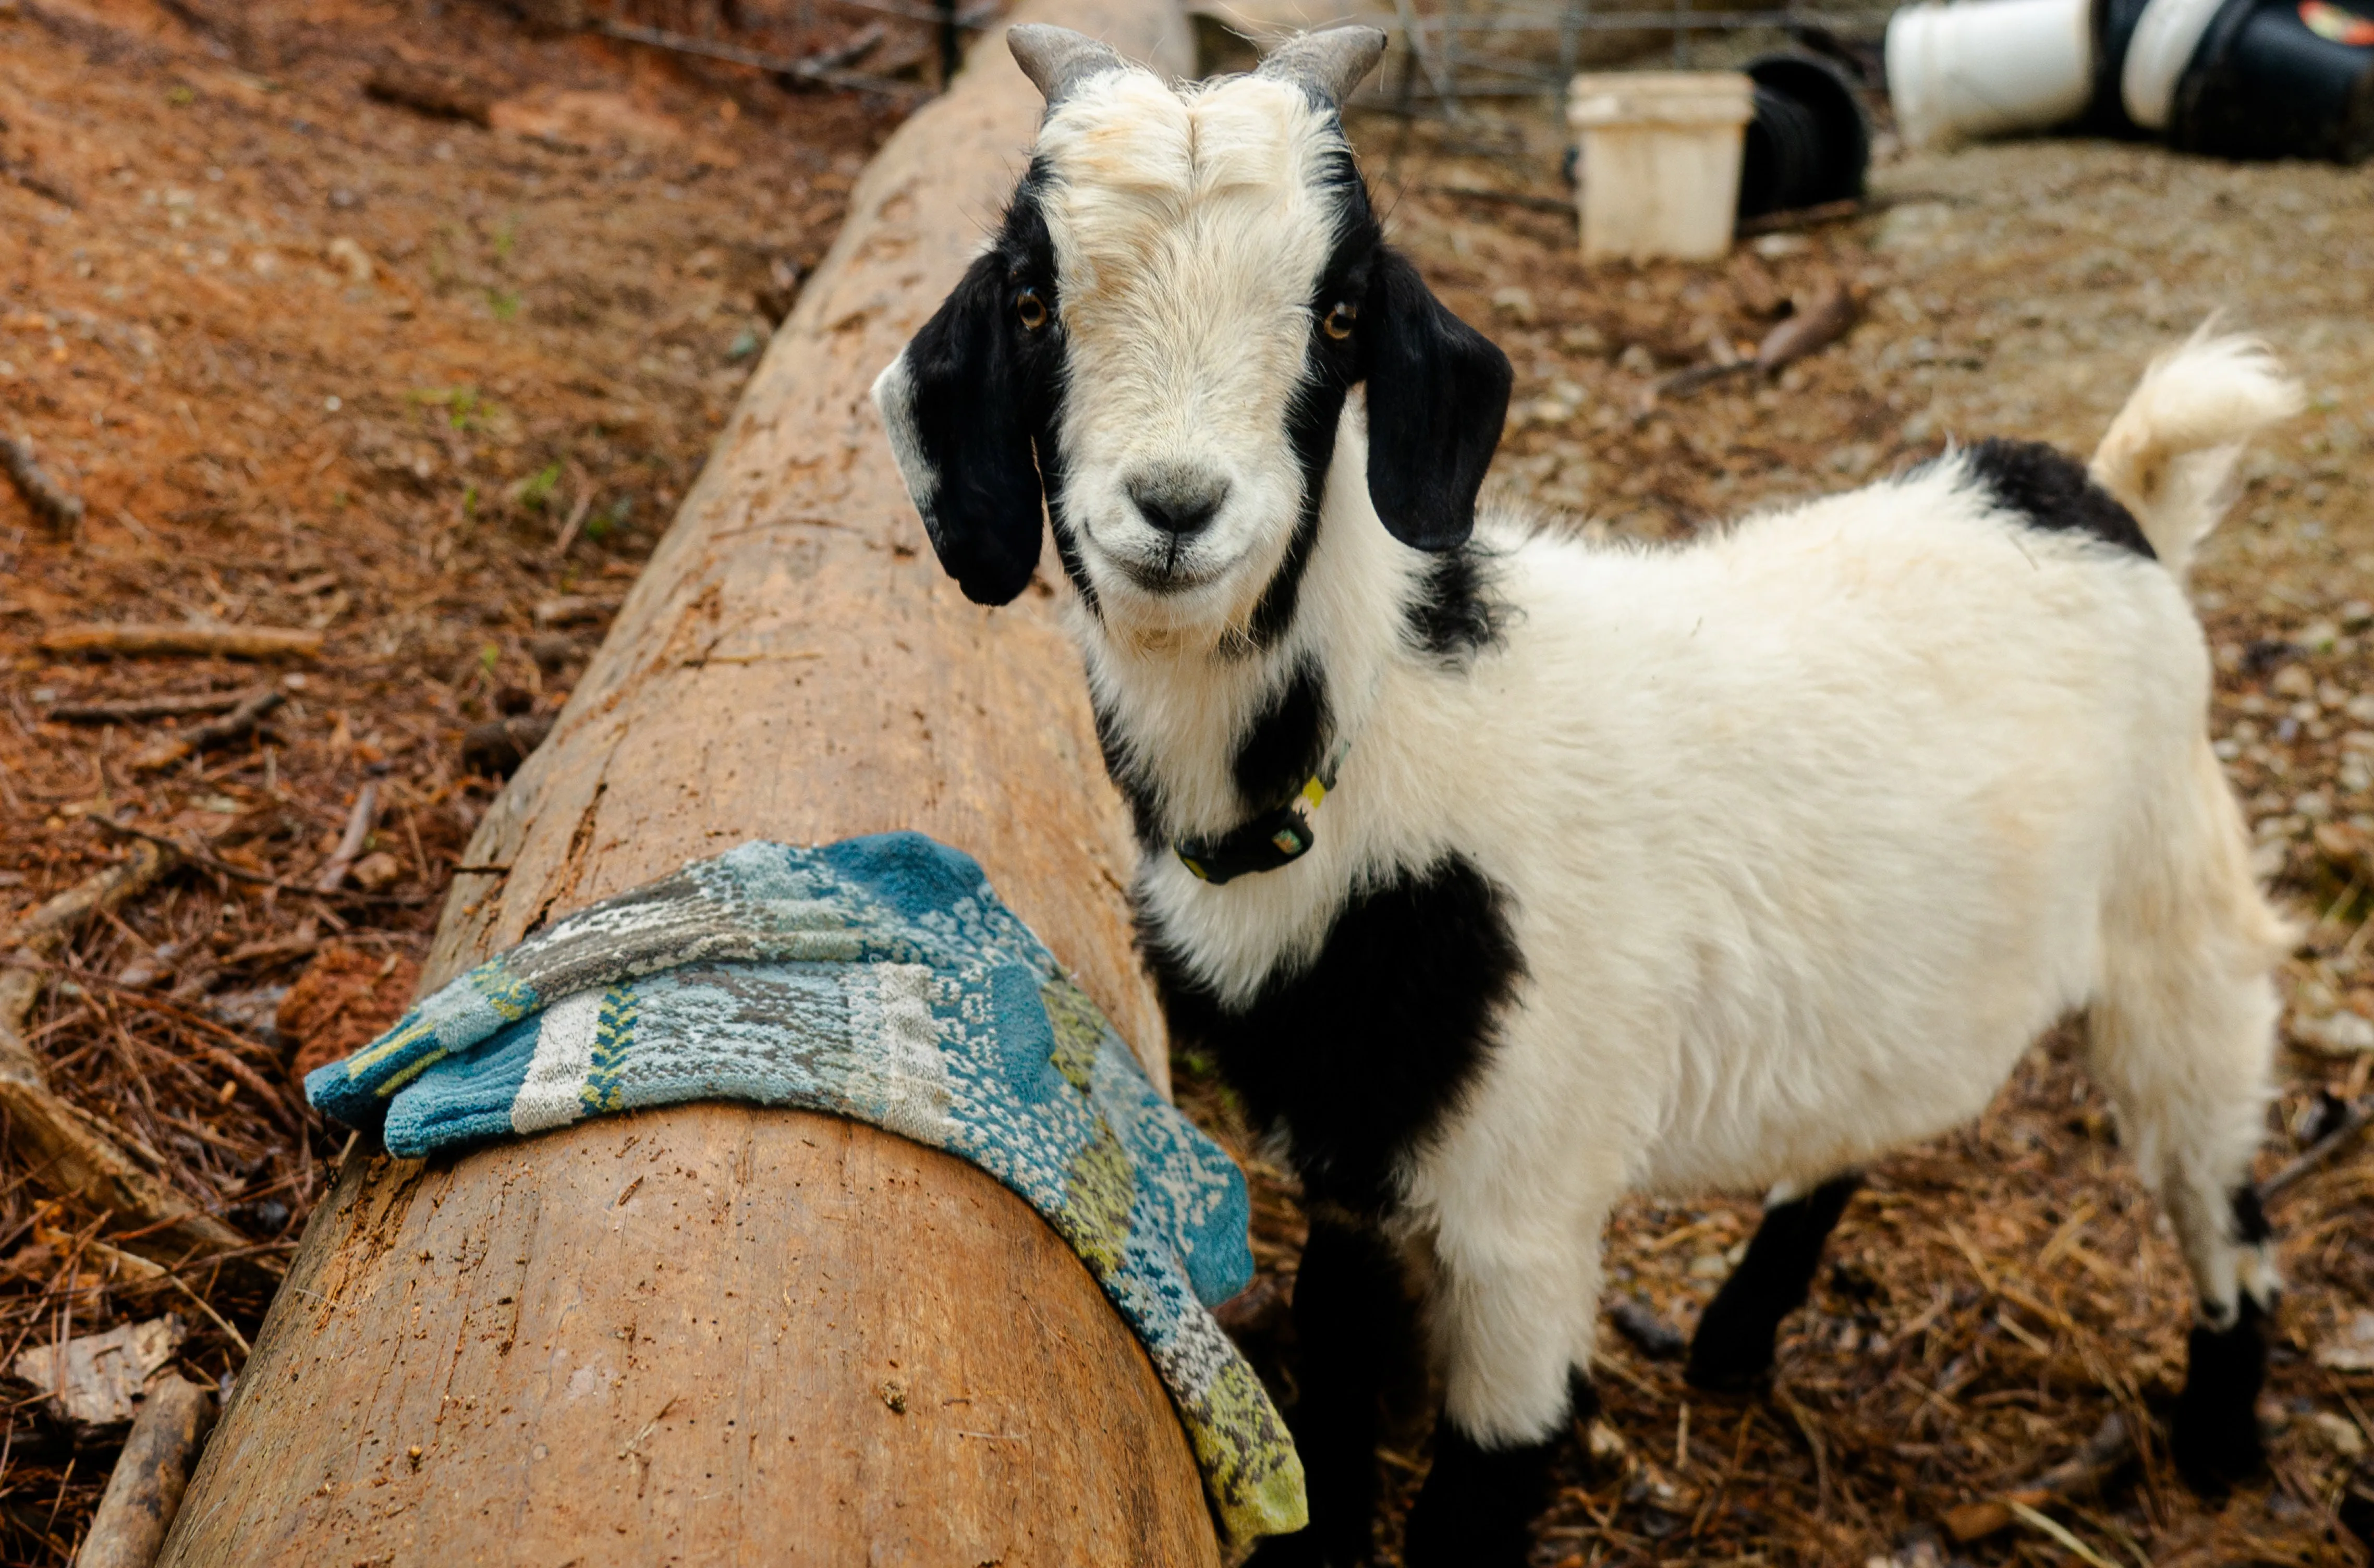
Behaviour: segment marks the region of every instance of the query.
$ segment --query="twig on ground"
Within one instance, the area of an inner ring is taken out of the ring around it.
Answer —
[[[325,894],[337,891],[363,850],[376,820],[379,790],[377,779],[366,779],[361,785],[339,842],[313,885],[313,891]]]
[[[260,720],[282,703],[284,695],[276,687],[264,686],[251,692],[226,714],[181,734],[163,739],[133,758],[130,765],[135,771],[151,771],[167,767],[204,749],[244,737],[255,729]]]
[[[1861,216],[1865,210],[1865,204],[1860,199],[1850,198],[1804,207],[1770,212],[1737,221],[1735,231],[1738,236],[1745,237],[1819,225]]]
[[[169,1373],[151,1382],[76,1560],[80,1568],[150,1568],[178,1510],[200,1449],[217,1415],[212,1389]]]
[[[71,187],[34,168],[27,165],[9,165],[6,159],[0,159],[0,170],[6,170],[21,187],[71,210],[80,210],[80,200]]]
[[[41,651],[61,655],[82,654],[212,657],[253,660],[312,659],[321,653],[325,636],[321,631],[247,626],[221,626],[190,624],[123,624],[62,627],[42,633],[37,642]]]
[[[362,90],[370,98],[435,118],[455,119],[483,126],[490,124],[490,111],[499,95],[483,85],[455,73],[395,60],[375,67],[365,79]]]
[[[1550,196],[1529,193],[1502,191],[1462,184],[1440,184],[1416,187],[1423,193],[1515,207],[1524,210],[1557,214],[1573,217],[1578,210],[1573,198]]]
[[[2262,1204],[2322,1164],[2359,1132],[2374,1122],[2374,1096],[2360,1101],[2337,1126],[2258,1186],[2258,1194]]]
[[[64,488],[39,465],[29,439],[20,437],[0,437],[0,465],[31,509],[52,529],[62,533],[70,532],[81,523],[85,509],[83,500]]]
[[[1947,1510],[1941,1522],[1956,1541],[1965,1543],[1991,1535],[2009,1526],[2016,1517],[2027,1518],[2039,1504],[2090,1493],[2137,1455],[2137,1443],[2125,1417],[2113,1411],[2071,1457],[2038,1475],[2031,1482],[1999,1498],[1979,1500]]]
[[[841,43],[816,52],[806,58],[820,66],[841,67],[851,65],[879,45],[887,35],[887,27],[878,21],[861,29]],[[960,18],[958,26],[968,25]],[[840,0],[845,5],[852,0]]]
[[[593,490],[588,487],[582,490],[553,545],[551,555],[554,559],[564,557],[574,542],[590,510],[594,497]]]
[[[166,696],[83,703],[61,703],[44,709],[40,716],[46,720],[78,723],[137,722],[160,718],[218,714],[235,708],[253,694],[236,691]]]
[[[151,843],[179,854],[191,867],[236,881],[280,892],[342,900],[350,903],[415,907],[428,900],[417,895],[373,894],[356,889],[338,888],[326,894],[312,886],[288,882],[226,861],[197,846],[156,832],[94,813],[88,820],[117,835]]]
[[[1683,396],[1722,379],[1755,371],[1769,376],[1834,343],[1851,329],[1860,314],[1851,290],[1843,281],[1834,281],[1772,328],[1762,340],[1754,357],[1731,363],[1696,366],[1675,372],[1656,384],[1654,390],[1659,395]]]
[[[809,57],[800,58],[771,55],[713,41],[605,18],[591,23],[591,30],[624,41],[746,65],[770,73],[785,85],[821,86],[870,92],[910,103],[931,95],[920,86],[852,71]]]

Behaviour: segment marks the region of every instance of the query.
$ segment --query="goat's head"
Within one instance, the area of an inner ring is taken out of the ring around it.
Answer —
[[[1147,630],[1245,629],[1288,556],[1308,550],[1346,399],[1365,381],[1368,493],[1385,527],[1409,546],[1440,551],[1463,542],[1503,419],[1511,374],[1504,356],[1433,298],[1408,262],[1386,247],[1341,129],[1337,104],[1380,58],[1384,35],[1360,27],[1303,36],[1276,52],[1252,75],[1173,88],[1080,33],[1021,25],[1008,43],[1049,103],[1032,158],[993,243],[874,388],[904,476],[944,566],[974,602],[1003,604],[1023,591],[1040,557],[1042,496],[1066,569],[1089,605]]]

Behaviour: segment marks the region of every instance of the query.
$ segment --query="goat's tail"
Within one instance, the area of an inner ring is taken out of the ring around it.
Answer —
[[[2181,578],[2198,544],[2215,528],[2232,498],[2232,472],[2245,442],[2262,429],[2301,410],[2304,395],[2262,341],[2247,335],[2215,335],[2214,317],[2180,346],[2156,358],[2110,427],[2090,462],[2090,477],[2132,511],[2162,564]]]

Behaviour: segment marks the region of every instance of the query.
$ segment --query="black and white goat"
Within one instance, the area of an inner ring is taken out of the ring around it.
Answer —
[[[1411,1563],[1522,1562],[1551,1451],[1593,1358],[1604,1218],[1628,1190],[1770,1189],[1766,1223],[1698,1330],[1691,1375],[1732,1386],[1762,1373],[1863,1161],[1973,1117],[2042,1029],[2074,1008],[2090,1011],[2088,1061],[2179,1236],[2200,1301],[2173,1446],[2188,1476],[2211,1486],[2255,1467],[2262,1320],[2277,1288],[2269,1233],[2246,1184],[2268,1093],[2275,960],[2287,933],[2253,885],[2241,821],[2204,732],[2211,668],[2180,579],[2246,436],[2295,408],[2298,394],[2253,344],[2200,336],[2152,368],[2087,469],[2040,446],[1990,442],[1860,491],[1758,518],[1681,549],[1600,548],[1473,516],[1511,384],[1505,357],[1446,310],[1381,238],[1335,108],[1383,45],[1365,28],[1306,35],[1249,76],[1173,87],[1077,33],[1017,26],[1008,41],[1049,102],[1033,156],[993,241],[874,390],[904,476],[943,563],[972,600],[1002,604],[1026,587],[1051,521],[1108,757],[1146,848],[1134,893],[1175,1034],[1206,1046],[1299,1172],[1313,1224],[1294,1301],[1306,1360],[1295,1424],[1310,1480],[1311,1527],[1268,1548],[1277,1561],[1363,1561],[1374,1506],[1376,1384],[1406,1284],[1448,1391],[1431,1472],[1407,1527]]]

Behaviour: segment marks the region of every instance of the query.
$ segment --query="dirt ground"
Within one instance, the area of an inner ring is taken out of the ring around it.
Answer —
[[[63,535],[0,489],[0,923],[120,857],[119,822],[193,847],[179,875],[78,937],[30,1024],[53,1083],[140,1157],[276,1258],[289,1251],[346,1137],[300,1106],[295,1061],[348,1049],[400,1004],[464,843],[496,785],[461,761],[470,726],[550,714],[702,459],[769,328],[831,237],[852,177],[898,116],[892,98],[787,93],[755,73],[533,29],[500,6],[417,0],[0,0],[0,434],[21,429],[88,512]],[[2374,1055],[2346,1050],[2374,1006],[2367,938],[2374,810],[2374,521],[2364,504],[2374,475],[2374,204],[2363,174],[2310,167],[2234,168],[2115,145],[2043,142],[1882,162],[1872,214],[1761,240],[1718,266],[1584,267],[1545,158],[1523,170],[1441,156],[1382,121],[1356,127],[1397,232],[1453,305],[1510,351],[1520,396],[1497,472],[1508,495],[1609,536],[1676,541],[1755,506],[1839,487],[1991,433],[2088,447],[2145,360],[2214,309],[2269,336],[2306,377],[2317,406],[2266,446],[2195,581],[2222,672],[2215,727],[2276,891],[2304,924],[2264,1170],[2317,1132],[2319,1091],[2363,1096]],[[2042,1046],[1980,1126],[1875,1169],[1765,1394],[1713,1399],[1613,1329],[1598,1381],[1606,1411],[1567,1458],[1541,1563],[2349,1562],[2364,1557],[2334,1512],[2373,1433],[2374,1375],[2321,1363],[2374,1303],[2374,1154],[2363,1141],[2274,1203],[2289,1284],[2269,1398],[2275,1474],[2213,1510],[2174,1482],[2156,1432],[2181,1366],[2188,1287],[2063,1033]],[[64,1335],[178,1313],[192,1375],[235,1376],[265,1292],[206,1267],[136,1281],[90,1219],[55,1208],[16,1159],[0,1167],[0,1361]],[[12,1382],[0,1451],[0,1562],[67,1562],[122,1436],[61,1422]],[[1612,1295],[1686,1331],[1755,1222],[1751,1200],[1628,1208],[1611,1241]],[[290,664],[51,656],[38,639],[64,626],[144,619],[321,629],[323,655]],[[270,685],[285,697],[258,731],[165,767],[144,763],[172,720],[63,721],[63,706]],[[1663,377],[1757,342],[1786,305],[1846,283],[1863,318],[1846,340],[1782,374],[1652,396]],[[1944,1531],[1952,1509],[2021,1488],[2117,1413],[2145,1439],[2108,1484],[1965,1542]],[[855,33],[864,11],[653,2],[633,18],[805,54]],[[1252,1156],[1263,1281],[1231,1316],[1257,1357],[1276,1361],[1299,1231],[1287,1188]],[[1190,1059],[1179,1067],[1189,1106],[1243,1149],[1226,1095]],[[442,88],[459,119],[371,98],[400,65]],[[370,783],[363,855],[334,895],[312,894]],[[1404,1500],[1426,1462],[1415,1438],[1391,1466]],[[878,47],[912,61],[912,29]]]
[[[0,488],[0,926],[123,853],[111,819],[202,846],[206,861],[88,930],[61,960],[88,977],[53,987],[29,1024],[53,1083],[135,1154],[249,1237],[266,1263],[289,1251],[347,1135],[302,1107],[294,1057],[333,1057],[369,1037],[407,997],[452,867],[496,782],[462,765],[466,726],[557,710],[617,600],[699,469],[766,336],[834,235],[852,179],[899,118],[890,96],[785,92],[765,75],[580,36],[542,36],[491,3],[0,0],[0,433],[29,436],[47,472],[86,502],[80,529],[62,536]],[[264,1292],[204,1268],[133,1281],[87,1217],[57,1210],[14,1159],[0,1170],[0,1368],[27,1345],[175,1312],[190,1328],[182,1368],[212,1382],[236,1374]],[[122,1433],[74,1430],[11,1379],[0,1457],[0,1562],[64,1563],[88,1516]],[[200,659],[57,660],[38,649],[43,632],[88,622],[192,620],[322,631],[323,657],[280,665]],[[262,688],[285,697],[258,732],[163,768],[139,758],[173,721],[58,722],[62,705]],[[742,6],[736,42],[793,56],[840,41],[876,18],[830,3]],[[368,783],[377,786],[361,860],[335,896],[308,895]],[[439,88],[461,114],[427,114],[365,91],[374,77]],[[624,13],[656,28],[715,28],[716,6],[670,3]],[[266,1096],[204,1053],[229,1041]],[[919,59],[920,29],[881,45]]]

